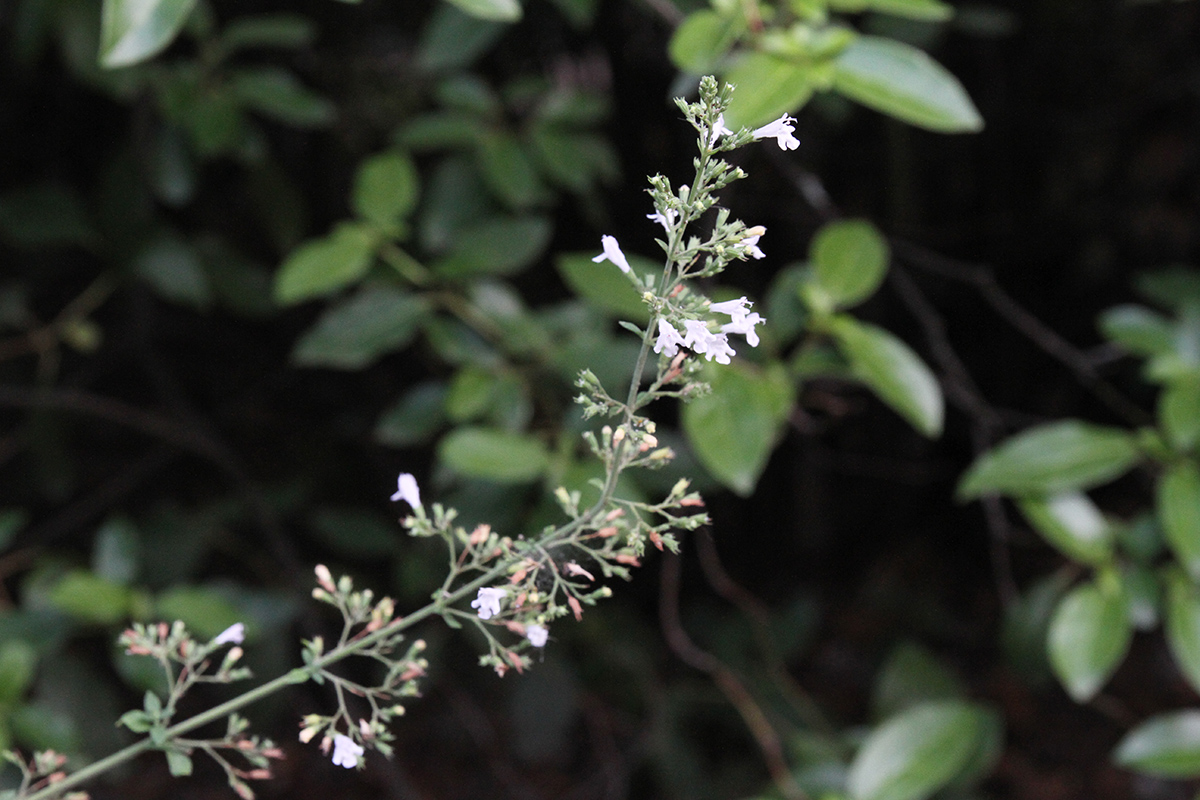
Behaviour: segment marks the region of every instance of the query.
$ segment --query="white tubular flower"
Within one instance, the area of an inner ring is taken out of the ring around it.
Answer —
[[[721,135],[733,135],[733,131],[729,130],[724,123],[723,114],[718,116],[717,120],[713,128],[709,144],[710,148],[714,146]]]
[[[506,589],[494,587],[483,587],[478,590],[477,598],[471,603],[471,607],[477,609],[479,619],[488,620],[501,612],[501,602],[506,596]]]
[[[754,234],[743,239],[741,243],[746,247],[746,253],[756,259],[761,259],[765,257],[765,253],[756,245],[761,235],[762,234]]]
[[[548,629],[544,626],[535,624],[526,626],[526,637],[533,646],[539,648],[544,647],[548,639]]]
[[[778,119],[766,125],[754,130],[752,134],[755,139],[775,138],[781,150],[793,150],[798,148],[800,143],[793,134],[794,127],[791,123],[796,121],[786,113]]]
[[[722,364],[729,364],[731,356],[735,355],[735,351],[729,346],[727,336],[723,333],[715,334],[709,331],[705,323],[697,320],[686,320],[684,324],[687,331],[684,344],[698,354],[704,354],[707,360],[714,360]]]
[[[659,334],[653,349],[657,353],[664,353],[669,357],[676,356],[679,346],[685,346],[686,342],[676,329],[665,320],[660,318],[658,322]]]
[[[229,643],[240,644],[244,641],[245,628],[243,623],[239,622],[232,625],[226,629],[215,638],[212,643],[214,645],[221,645]]]
[[[398,490],[389,498],[393,501],[397,501],[402,500],[406,502],[415,510],[422,506],[418,485],[413,475],[409,473],[401,473],[398,478]]]
[[[607,260],[615,264],[625,273],[629,273],[631,269],[625,256],[621,250],[615,237],[608,235],[603,235],[602,240],[603,254],[592,258],[593,262],[598,263]]]
[[[752,346],[758,346],[760,340],[753,326],[766,322],[757,312],[749,312],[749,307],[753,305],[744,296],[735,300],[711,304],[710,309],[718,313],[731,315],[731,322],[724,324],[720,330],[724,334],[735,333],[744,335],[748,343]]]
[[[667,209],[665,214],[656,210],[655,213],[646,215],[647,218],[662,225],[668,236],[671,232],[671,227],[673,226],[677,216],[676,212],[672,209]]]
[[[349,769],[357,766],[360,758],[364,754],[364,749],[348,736],[337,733],[334,737],[334,748],[332,758],[334,764]]]

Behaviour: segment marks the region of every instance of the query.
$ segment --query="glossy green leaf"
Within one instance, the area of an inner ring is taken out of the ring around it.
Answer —
[[[1176,567],[1166,571],[1166,638],[1175,661],[1184,677],[1194,689],[1200,690],[1200,590],[1184,572]]]
[[[541,256],[548,245],[553,228],[549,220],[541,216],[497,217],[486,220],[461,231],[453,239],[449,254],[433,264],[431,268],[440,276],[446,278],[466,278],[485,274],[508,275],[518,272]]]
[[[196,0],[103,0],[101,15],[101,28],[99,61],[102,66],[111,68],[128,66],[145,60],[164,50],[179,33],[196,4]]]
[[[549,181],[577,193],[586,193],[597,184],[611,184],[620,177],[619,159],[611,143],[604,137],[598,134],[563,130],[556,124],[548,124],[534,129],[530,142],[533,155]]]
[[[733,130],[743,127],[757,127],[777,118],[784,113],[793,113],[805,104],[812,95],[813,89],[809,67],[795,62],[764,53],[754,52],[744,56],[726,73],[725,80],[739,87],[731,99],[725,115],[726,125]]]
[[[1050,624],[1048,640],[1048,652],[1053,670],[1070,696],[1078,702],[1085,702],[1093,698],[1124,658],[1132,636],[1132,628],[1127,612],[1125,599],[1119,591],[1104,591],[1096,585],[1089,583],[1077,587],[1067,594],[1058,605]]]
[[[846,779],[846,789],[852,800],[916,800],[927,797],[950,782],[968,763],[976,753],[985,721],[985,712],[971,704],[955,701],[922,703],[897,715],[872,731],[853,760]]]
[[[386,230],[392,230],[415,208],[419,190],[419,178],[412,160],[404,153],[392,151],[378,154],[363,162],[358,168],[352,195],[352,206],[357,214]]]
[[[1145,356],[1150,356],[1168,353],[1173,349],[1173,335],[1170,321],[1161,315],[1143,306],[1128,304],[1114,307],[1102,313],[1099,318],[1098,327],[1105,337],[1133,354]]]
[[[402,348],[410,342],[430,310],[426,299],[390,287],[373,286],[365,288],[354,295],[329,307],[297,344],[291,356],[293,363],[303,366],[353,370],[365,368],[383,355]]]
[[[1126,472],[1141,458],[1134,437],[1124,429],[1096,426],[1073,419],[1030,428],[1007,440],[978,458],[967,471],[958,487],[959,498],[968,499],[986,494],[1039,495],[1088,488],[1111,481]]]
[[[438,447],[439,460],[463,476],[483,479],[499,483],[526,483],[536,480],[549,465],[549,453],[542,441],[529,435],[481,427],[463,427],[455,430],[442,439]]]
[[[1200,374],[1185,374],[1169,382],[1160,394],[1158,408],[1158,418],[1161,426],[1172,446],[1180,450],[1193,450],[1200,441]]]
[[[485,413],[490,404],[492,393],[497,389],[498,377],[491,371],[472,364],[460,369],[449,386],[445,402],[445,410],[451,421],[459,423],[480,417]]]
[[[747,496],[752,493],[772,451],[782,434],[788,413],[791,409],[795,390],[782,365],[773,364],[765,369],[738,361],[728,365],[707,365],[703,379],[711,385],[712,392],[685,405],[681,422],[699,462],[719,481],[739,495]]]
[[[1180,563],[1193,578],[1200,578],[1200,469],[1193,461],[1181,461],[1171,466],[1164,475],[1160,477],[1157,489],[1157,510],[1166,540]]]
[[[867,385],[879,398],[910,423],[914,428],[927,437],[938,437],[943,429],[944,401],[937,379],[920,358],[902,341],[884,329],[858,321],[850,317],[840,317],[832,321],[831,328],[841,352],[849,362],[853,375]]]
[[[667,50],[672,61],[679,69],[698,75],[711,73],[737,39],[739,28],[734,19],[720,14],[710,9],[702,9],[688,15],[673,33]]]
[[[445,421],[443,406],[447,388],[441,382],[429,381],[412,386],[402,397],[378,419],[374,432],[374,439],[381,444],[398,447],[407,447],[423,443],[429,439]]]
[[[593,254],[560,254],[555,262],[559,274],[572,291],[599,309],[610,313],[622,319],[630,320],[644,325],[649,320],[649,311],[639,292],[627,275],[607,261],[596,263],[592,261]],[[642,257],[628,254],[627,258],[633,271],[643,276],[660,273],[662,266]]]
[[[1113,754],[1113,760],[1123,767],[1147,774],[1165,778],[1191,778],[1200,777],[1200,710],[1189,709],[1157,715],[1144,722],[1125,735],[1118,744]]]
[[[521,19],[522,15],[521,3],[517,0],[447,0],[471,16],[476,18],[503,22],[515,22]]]
[[[1070,584],[1070,577],[1064,570],[1048,575],[1036,581],[1017,598],[1006,606],[1001,634],[1001,643],[1006,659],[1031,683],[1049,679],[1051,675],[1046,645],[1049,626],[1053,613]]]
[[[952,74],[922,51],[899,41],[864,35],[854,41],[836,59],[833,87],[840,93],[864,105],[901,120],[930,130],[947,133],[977,132],[983,128],[983,120],[961,84]]]
[[[233,74],[232,85],[235,94],[245,106],[275,120],[297,127],[311,128],[326,127],[334,121],[336,114],[333,104],[306,87],[288,70],[271,67],[249,70],[239,70]]]
[[[1070,491],[1048,496],[1026,496],[1019,499],[1019,507],[1034,528],[1053,546],[1065,555],[1080,562],[1095,565],[1105,564],[1112,559],[1114,537],[1112,527],[1088,496],[1080,492]]]
[[[865,220],[843,220],[826,225],[817,232],[810,249],[810,258],[814,265],[816,277],[820,285],[829,295],[838,307],[849,307],[857,304],[874,294],[885,277],[889,259],[889,247],[875,226]]]
[[[366,226],[341,222],[330,235],[307,242],[288,256],[276,276],[274,291],[277,302],[289,304],[330,294],[359,280],[366,274],[371,264],[377,242],[376,234]]]

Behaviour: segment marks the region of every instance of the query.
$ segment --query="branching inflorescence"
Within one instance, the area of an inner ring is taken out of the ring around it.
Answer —
[[[799,146],[787,116],[756,130],[729,131],[723,117],[733,88],[703,79],[697,103],[676,102],[699,136],[693,181],[676,189],[662,174],[649,179],[654,212],[646,217],[663,227],[664,266],[658,274],[640,274],[631,267],[614,236],[604,236],[597,262],[610,261],[632,281],[650,311],[646,328],[621,323],[642,340],[625,399],[616,399],[588,369],[576,381],[584,416],[609,418],[600,430],[584,433],[585,443],[604,466],[604,477],[593,482],[599,494],[585,503],[583,493],[559,488],[554,495],[567,520],[534,536],[507,536],[482,523],[469,531],[456,524],[456,511],[433,502],[427,509],[414,476],[401,473],[393,501],[405,503],[411,511],[401,522],[412,537],[441,539],[446,549],[447,576],[428,605],[404,617],[397,616],[393,599],[355,590],[349,577],[334,578],[326,566],[317,565],[314,598],[339,610],[343,629],[333,644],[318,636],[303,643],[303,666],[180,723],[173,721],[178,700],[197,683],[227,683],[250,675],[239,665],[244,629],[236,625],[204,645],[193,640],[180,624],[134,625],[120,637],[129,654],[156,659],[165,674],[166,697],[148,691],[142,709],[128,712],[119,722],[147,738],[69,776],[54,753],[38,755],[29,763],[10,753],[27,779],[10,797],[34,800],[61,796],[99,773],[150,749],[163,750],[174,775],[190,774],[192,755],[202,751],[222,766],[233,789],[243,798],[254,797],[246,781],[269,777],[269,762],[283,755],[273,743],[246,734],[247,722],[234,712],[270,693],[310,680],[330,688],[338,706],[330,715],[310,714],[301,719],[299,739],[314,742],[340,767],[361,767],[368,748],[391,755],[389,724],[405,711],[401,701],[419,693],[418,681],[428,668],[422,639],[407,642],[403,632],[430,617],[441,617],[451,628],[474,627],[488,644],[480,662],[501,675],[531,667],[530,651],[547,646],[558,619],[581,619],[585,608],[612,594],[603,578],[627,578],[644,556],[646,545],[678,551],[677,531],[692,531],[709,521],[701,498],[683,478],[657,504],[618,496],[618,479],[626,469],[661,467],[674,456],[655,436],[655,424],[643,411],[658,398],[692,398],[707,389],[699,379],[702,359],[727,365],[736,353],[730,335],[742,336],[751,347],[759,343],[756,326],[764,322],[745,297],[715,304],[691,287],[692,279],[714,276],[735,260],[762,259],[763,226],[748,226],[718,206],[704,237],[688,231],[717,204],[717,191],[746,175],[719,155],[759,139],[773,138],[784,151]],[[352,680],[332,667],[352,657],[375,662],[374,684]],[[185,737],[185,733],[225,718],[225,735],[204,740]],[[655,356],[652,379],[646,380],[651,354]]]

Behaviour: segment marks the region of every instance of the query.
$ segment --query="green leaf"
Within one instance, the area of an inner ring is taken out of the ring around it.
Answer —
[[[1200,470],[1193,461],[1182,461],[1170,467],[1164,475],[1160,477],[1157,488],[1157,510],[1166,540],[1180,563],[1193,578],[1200,578]]]
[[[124,712],[115,724],[125,727],[133,733],[146,733],[154,726],[155,719],[141,709],[137,709]]]
[[[489,132],[479,138],[476,159],[484,182],[495,197],[501,200],[506,207],[518,210],[528,209],[548,198],[548,193],[538,176],[537,170],[531,158],[516,137],[506,132]]]
[[[737,62],[725,76],[726,81],[738,86],[725,113],[726,124],[731,129],[760,126],[788,112],[794,112],[804,105],[813,94],[810,67],[763,53],[749,53]]]
[[[949,20],[954,16],[954,8],[938,0],[831,0],[830,9],[850,13],[865,11],[873,11],[910,19],[933,22]]]
[[[1102,334],[1108,339],[1134,354],[1144,356],[1151,356],[1169,353],[1173,350],[1173,333],[1170,321],[1161,315],[1143,306],[1129,304],[1114,307],[1102,313],[1099,318],[1098,326]]]
[[[572,291],[599,309],[621,318],[645,324],[649,321],[649,311],[640,293],[628,276],[609,262],[594,263],[590,254],[560,254],[555,262],[559,274]],[[627,259],[633,272],[641,276],[654,275],[661,271],[662,266],[640,256],[628,255]]]
[[[1048,575],[1036,581],[1005,609],[1001,637],[1001,643],[1006,659],[1030,682],[1040,682],[1051,677],[1046,646],[1049,625],[1054,611],[1069,585],[1071,579],[1063,570]]]
[[[1182,375],[1170,381],[1159,396],[1158,415],[1161,426],[1172,446],[1177,449],[1186,451],[1195,448],[1200,441],[1200,375],[1192,373]]]
[[[948,133],[977,132],[983,128],[983,121],[971,100],[957,79],[923,51],[898,41],[865,35],[852,42],[835,60],[834,90],[857,102],[906,122],[931,130]]]
[[[180,751],[174,750],[166,750],[165,754],[170,774],[174,777],[182,777],[191,775],[193,767],[192,760],[188,755]]]
[[[124,586],[97,576],[87,570],[72,570],[64,575],[50,592],[47,599],[58,609],[80,620],[103,625],[109,625],[124,621],[129,615],[132,593]]]
[[[727,365],[706,364],[702,379],[711,385],[712,392],[683,406],[683,427],[700,463],[720,482],[743,497],[751,494],[782,432],[792,404],[795,390],[782,364],[773,364],[764,369],[740,362]]]
[[[424,71],[432,73],[464,68],[468,66],[499,39],[508,28],[501,22],[473,17],[446,2],[437,8],[421,33],[416,56],[417,65]]]
[[[676,29],[671,38],[668,49],[671,60],[679,69],[698,75],[711,73],[737,39],[740,27],[734,20],[709,9],[703,9],[688,15]]]
[[[353,370],[365,368],[385,354],[402,348],[410,342],[430,310],[428,301],[420,297],[386,286],[367,286],[349,298],[330,306],[296,345],[291,356],[292,362],[300,366]]]
[[[1118,744],[1113,754],[1113,760],[1122,767],[1164,778],[1191,778],[1200,777],[1200,710],[1189,709],[1154,716],[1126,734]]]
[[[133,582],[137,574],[140,556],[138,531],[128,519],[123,517],[114,517],[105,521],[96,533],[92,559],[92,569],[95,574],[116,583],[127,585]]]
[[[1128,471],[1141,458],[1134,438],[1128,431],[1117,428],[1095,426],[1075,420],[1067,420],[1031,428],[1007,440],[975,461],[959,483],[958,492],[959,498],[968,499],[991,493],[1015,495],[1053,494],[1078,489],[1085,489],[1113,480]]]
[[[79,244],[85,244],[95,236],[95,232],[87,217],[87,210],[79,193],[69,186],[50,182],[6,190],[0,196],[0,236],[17,246],[30,249]]]
[[[196,4],[196,0],[104,0],[102,8],[99,61],[102,66],[110,68],[129,66],[152,57],[167,47],[179,33]]]
[[[276,275],[274,293],[278,303],[289,304],[330,294],[362,278],[371,265],[377,241],[376,234],[366,226],[342,222],[329,236],[307,242],[289,255]]]
[[[404,153],[392,151],[375,155],[361,164],[357,172],[352,197],[352,206],[358,215],[389,231],[394,229],[415,208],[419,190],[419,178],[412,160]]]
[[[398,447],[407,447],[423,443],[429,439],[445,421],[443,406],[447,388],[440,382],[430,381],[415,385],[379,418],[374,431],[374,439],[381,444]]]
[[[11,707],[23,698],[34,679],[38,659],[36,650],[27,642],[17,638],[0,643],[0,708]]]
[[[296,49],[308,46],[313,40],[315,33],[315,23],[303,16],[286,13],[245,15],[231,21],[221,33],[218,44],[226,55],[242,49],[260,47],[270,47],[286,49]]]
[[[291,72],[281,68],[266,67],[250,70],[240,70],[234,73],[232,83],[235,95],[248,107],[268,117],[296,127],[315,128],[328,126],[334,121],[336,114],[333,104],[301,84]]]
[[[460,232],[453,238],[450,253],[432,265],[432,270],[443,278],[467,278],[483,274],[508,275],[519,271],[539,258],[549,243],[553,229],[549,220],[541,216],[497,217],[486,220]]]
[[[473,17],[481,19],[503,22],[516,22],[522,18],[522,9],[518,0],[447,0]]]
[[[872,694],[872,713],[875,718],[884,719],[915,705],[926,702],[959,699],[965,697],[965,688],[953,672],[940,662],[926,649],[912,642],[903,642],[894,648],[882,667],[875,683]]]
[[[1119,591],[1104,591],[1096,585],[1089,583],[1073,589],[1060,602],[1050,623],[1048,639],[1048,652],[1053,670],[1071,697],[1078,702],[1086,702],[1095,695],[1115,670],[1127,652],[1132,635],[1132,628],[1127,612],[1125,599]]]
[[[1019,508],[1032,525],[1053,546],[1069,558],[1092,565],[1101,565],[1110,561],[1113,553],[1114,532],[1111,526],[1088,496],[1080,492],[1070,491],[1048,496],[1026,496],[1019,499]]]
[[[943,423],[944,401],[937,379],[925,364],[906,344],[886,330],[843,316],[831,321],[831,331],[837,339],[839,349],[849,362],[854,376],[865,383],[883,401],[926,437],[940,436]]]
[[[243,611],[222,592],[213,587],[195,586],[176,586],[163,592],[155,599],[155,617],[168,620],[181,620],[198,640],[207,640],[216,636],[234,624],[245,619]],[[154,695],[147,693],[148,698]]]
[[[846,781],[847,794],[854,800],[914,800],[927,797],[950,782],[968,763],[976,753],[986,721],[986,712],[970,704],[953,701],[920,704],[892,718],[871,732],[851,764]]]
[[[198,253],[190,244],[172,236],[164,236],[153,241],[136,257],[133,266],[136,273],[154,288],[155,292],[162,298],[202,309],[208,306],[212,298],[212,290]]]
[[[542,441],[530,435],[480,427],[463,427],[453,431],[441,440],[438,447],[439,460],[463,476],[483,479],[499,483],[527,483],[536,480],[549,465],[549,453]]]
[[[394,552],[400,532],[399,528],[387,518],[360,508],[343,509],[323,507],[315,510],[311,518],[311,529],[321,542],[335,551],[338,555],[351,558],[379,558],[388,556]]]
[[[1200,690],[1200,590],[1182,570],[1172,568],[1166,571],[1166,638],[1175,661],[1184,677],[1194,689]]]
[[[810,259],[814,262],[817,281],[839,307],[853,306],[870,297],[878,288],[885,276],[890,255],[888,245],[874,225],[864,220],[847,220],[827,224],[817,233],[810,248]]]

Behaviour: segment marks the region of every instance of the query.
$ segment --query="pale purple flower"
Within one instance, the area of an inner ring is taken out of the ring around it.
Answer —
[[[533,646],[539,648],[544,647],[547,642],[549,631],[545,626],[535,624],[526,626],[526,637]]]
[[[756,139],[775,138],[781,150],[796,150],[801,142],[793,135],[795,119],[785,113],[778,119],[754,130],[752,135]]]
[[[679,346],[685,346],[686,342],[676,329],[665,320],[660,318],[658,322],[659,334],[653,349],[657,353],[664,353],[669,357],[676,356]]]
[[[734,318],[747,315],[749,307],[753,305],[744,295],[738,299],[714,303],[710,303],[710,310],[714,312],[728,315]]]
[[[756,259],[761,259],[765,257],[765,254],[757,245],[761,235],[756,233],[743,239],[740,243],[746,247],[746,253]]]
[[[409,473],[401,473],[398,478],[398,490],[389,498],[393,501],[402,500],[406,502],[415,510],[422,506],[418,485],[413,475]]]
[[[593,262],[598,263],[607,260],[615,264],[625,273],[629,273],[631,268],[615,237],[605,234],[602,238],[603,254],[592,258]]]
[[[240,644],[244,641],[245,628],[243,623],[239,622],[230,626],[222,632],[211,642],[215,646],[229,643]]]
[[[720,135],[733,135],[733,131],[729,130],[724,123],[723,115],[719,115],[713,128],[711,138],[709,144],[709,148],[714,147]]]
[[[334,734],[334,748],[332,760],[335,765],[341,766],[349,769],[357,766],[360,758],[364,754],[364,749],[349,737],[343,734]]]
[[[487,620],[501,612],[501,602],[506,596],[506,589],[495,587],[483,587],[478,590],[477,598],[471,603],[471,607],[477,609],[479,618],[483,620]]]

